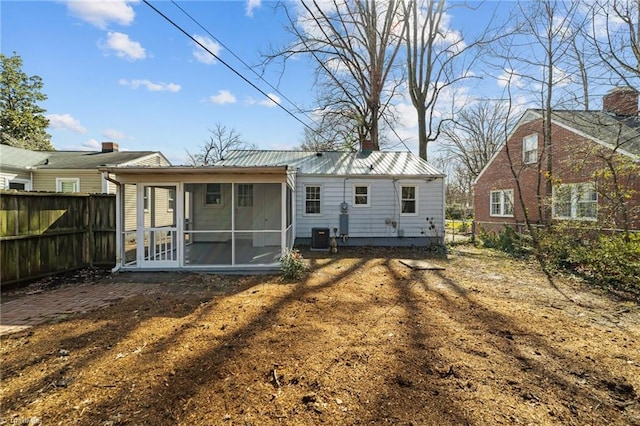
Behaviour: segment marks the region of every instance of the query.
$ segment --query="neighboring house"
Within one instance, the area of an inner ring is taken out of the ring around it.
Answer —
[[[11,189],[60,192],[109,193],[115,193],[115,184],[105,180],[98,168],[108,166],[155,166],[170,165],[169,161],[160,152],[146,151],[125,151],[119,152],[118,145],[112,142],[103,142],[101,151],[97,152],[87,151],[33,151],[0,144],[0,189]]]
[[[603,111],[556,110],[551,115],[551,150],[545,149],[543,133],[543,112],[539,110],[527,110],[512,131],[505,144],[491,159],[474,182],[474,215],[478,226],[490,231],[498,231],[506,224],[520,228],[524,223],[524,212],[519,201],[521,197],[531,222],[540,223],[546,218],[567,221],[597,222],[600,226],[627,229],[640,229],[640,119],[638,115],[638,92],[630,88],[615,88],[603,98]],[[547,186],[547,165],[549,150],[551,154],[551,191]],[[539,212],[538,201],[542,207]]]
[[[196,167],[191,166],[102,168],[105,173],[116,173],[121,184],[118,193],[118,265],[126,269],[203,269],[227,271],[272,270],[278,267],[281,254],[296,243],[310,244],[312,248],[326,249],[330,236],[338,236],[338,245],[425,246],[443,241],[444,225],[444,175],[413,154],[405,152],[362,151],[358,153],[238,150],[230,152],[214,166]],[[128,202],[133,193],[137,203]]]

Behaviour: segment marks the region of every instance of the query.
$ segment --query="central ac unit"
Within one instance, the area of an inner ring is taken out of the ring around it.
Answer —
[[[316,227],[318,228],[312,228],[312,234],[310,250],[326,251],[330,250],[329,249],[329,241],[330,237],[329,228],[322,228]]]

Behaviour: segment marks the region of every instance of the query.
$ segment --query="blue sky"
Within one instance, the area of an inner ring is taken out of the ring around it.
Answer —
[[[273,99],[291,107],[279,96],[268,99],[201,49],[143,2],[121,0],[99,1],[3,1],[1,5],[1,50],[6,56],[15,52],[23,58],[23,69],[28,75],[41,75],[48,100],[42,104],[51,123],[49,130],[57,150],[98,149],[101,141],[115,141],[125,150],[160,150],[176,165],[187,162],[186,150],[194,153],[208,138],[216,122],[239,131],[244,140],[261,149],[292,149],[302,142],[303,126],[275,104]],[[290,38],[283,29],[285,18],[274,7],[275,3],[257,0],[217,1],[182,1],[177,3],[229,49],[218,46],[203,29],[193,22],[171,2],[164,0],[151,3],[190,33],[211,47],[220,57],[254,82],[266,93],[273,93],[272,89],[258,79],[231,55],[230,50],[251,65],[260,64],[262,52],[268,51],[270,45],[280,46]],[[289,61],[284,75],[275,67],[268,69],[264,77],[297,105],[309,106],[313,99],[313,65],[305,60]],[[494,8],[505,11],[513,2],[487,2],[480,10],[459,9],[449,17],[451,28],[466,28],[465,35],[484,26]],[[401,119],[397,130],[415,153],[415,114],[408,102],[400,105]],[[498,78],[486,78],[468,90],[481,97],[499,96],[502,89]],[[443,105],[449,100],[444,94]]]

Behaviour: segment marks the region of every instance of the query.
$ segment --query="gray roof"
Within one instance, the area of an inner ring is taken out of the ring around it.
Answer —
[[[551,118],[559,123],[583,133],[592,138],[597,140],[613,149],[626,152],[636,156],[640,156],[640,117],[636,116],[628,117],[615,116],[615,115],[600,111],[554,111]]]
[[[409,152],[387,152],[383,151],[361,152],[338,152],[334,151],[324,152],[294,151],[235,150],[227,153],[224,159],[217,162],[214,166],[231,167],[267,167],[286,166],[290,169],[297,170],[303,175],[340,175],[389,176],[444,177],[444,174],[417,156]]]
[[[4,145],[0,145],[0,167],[4,168],[23,169],[33,168],[42,169],[95,169],[102,166],[110,166],[119,165],[151,155],[159,153],[152,151],[97,152],[91,151],[35,151]]]
[[[68,151],[53,151],[49,153],[47,164],[38,165],[38,169],[93,169],[104,166],[118,165],[142,158],[157,153],[152,151],[133,151],[111,152]]]
[[[30,168],[46,160],[48,152],[34,151],[15,147],[3,144],[0,144],[0,168],[9,168],[21,170]]]

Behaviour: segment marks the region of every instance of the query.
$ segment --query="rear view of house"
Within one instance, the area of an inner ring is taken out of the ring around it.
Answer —
[[[240,150],[231,152],[212,167],[104,167],[105,174],[117,173],[118,186],[119,266],[128,269],[204,269],[226,271],[270,270],[278,267],[281,254],[296,243],[309,244],[314,242],[314,231],[337,236],[340,245],[426,245],[442,242],[444,226],[444,176],[424,161],[408,152],[317,152]]]

